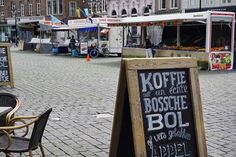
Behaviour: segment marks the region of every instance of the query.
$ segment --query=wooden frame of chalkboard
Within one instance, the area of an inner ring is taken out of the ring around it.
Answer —
[[[121,157],[125,156],[130,157],[138,157],[181,156],[203,157],[207,156],[207,152],[204,128],[198,76],[197,61],[190,58],[159,58],[157,59],[126,59],[121,61],[121,68],[117,94],[116,104],[114,117],[109,157]]]
[[[9,86],[14,87],[13,74],[12,66],[12,62],[10,50],[10,44],[6,43],[0,43],[0,50],[1,48],[0,53],[1,53],[0,56],[1,57],[0,62],[0,69],[1,75],[0,82],[0,86],[6,86],[11,85]]]

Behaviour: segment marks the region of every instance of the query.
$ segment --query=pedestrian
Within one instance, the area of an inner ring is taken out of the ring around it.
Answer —
[[[147,36],[145,42],[146,54],[146,58],[152,58],[153,57],[152,50],[152,44],[150,40],[150,36]]]
[[[19,38],[17,37],[15,42],[17,43],[15,43],[16,45],[17,48],[19,44]]]
[[[11,37],[8,37],[8,43],[12,44],[12,40]]]
[[[72,35],[72,39],[71,37],[69,47],[71,50],[75,49],[75,45],[76,41],[74,38],[74,35]]]

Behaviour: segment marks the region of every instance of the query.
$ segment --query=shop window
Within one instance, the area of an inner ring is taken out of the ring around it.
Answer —
[[[132,26],[131,30],[132,28],[132,35],[137,35],[138,31],[137,30],[137,26]]]

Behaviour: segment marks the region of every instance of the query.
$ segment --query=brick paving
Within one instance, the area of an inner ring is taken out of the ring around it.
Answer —
[[[48,54],[39,54],[32,52],[12,52],[15,88],[4,87],[0,87],[0,92],[9,92],[18,95],[22,102],[22,106],[17,113],[19,115],[25,115],[38,114],[49,107],[53,108],[43,139],[43,144],[46,152],[46,156],[53,157],[108,157],[111,132],[119,71],[120,57],[110,57],[93,59],[89,62],[86,62],[85,58],[74,58],[64,55],[56,56],[52,56]],[[236,151],[236,71],[211,72],[201,71],[199,75],[206,133],[207,139],[208,157],[236,157]],[[40,151],[34,151],[35,156],[40,156]]]

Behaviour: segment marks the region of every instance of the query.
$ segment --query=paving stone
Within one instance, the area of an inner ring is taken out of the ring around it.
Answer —
[[[108,157],[114,111],[120,64],[120,58],[116,57],[110,57],[93,59],[89,62],[85,62],[85,58],[74,58],[64,55],[53,56],[48,54],[37,54],[33,52],[27,52],[21,51],[12,53],[12,58],[15,88],[4,87],[0,87],[0,92],[7,92],[15,94],[22,100],[22,106],[16,115],[25,115],[38,114],[50,107],[54,109],[50,116],[43,138],[43,143],[47,157]],[[236,157],[236,95],[236,71],[200,71],[199,74],[204,121],[208,152],[209,157]],[[111,116],[102,118],[96,118],[100,114],[107,114]],[[35,156],[40,156],[40,150],[34,151]],[[22,156],[29,155],[27,153]]]

